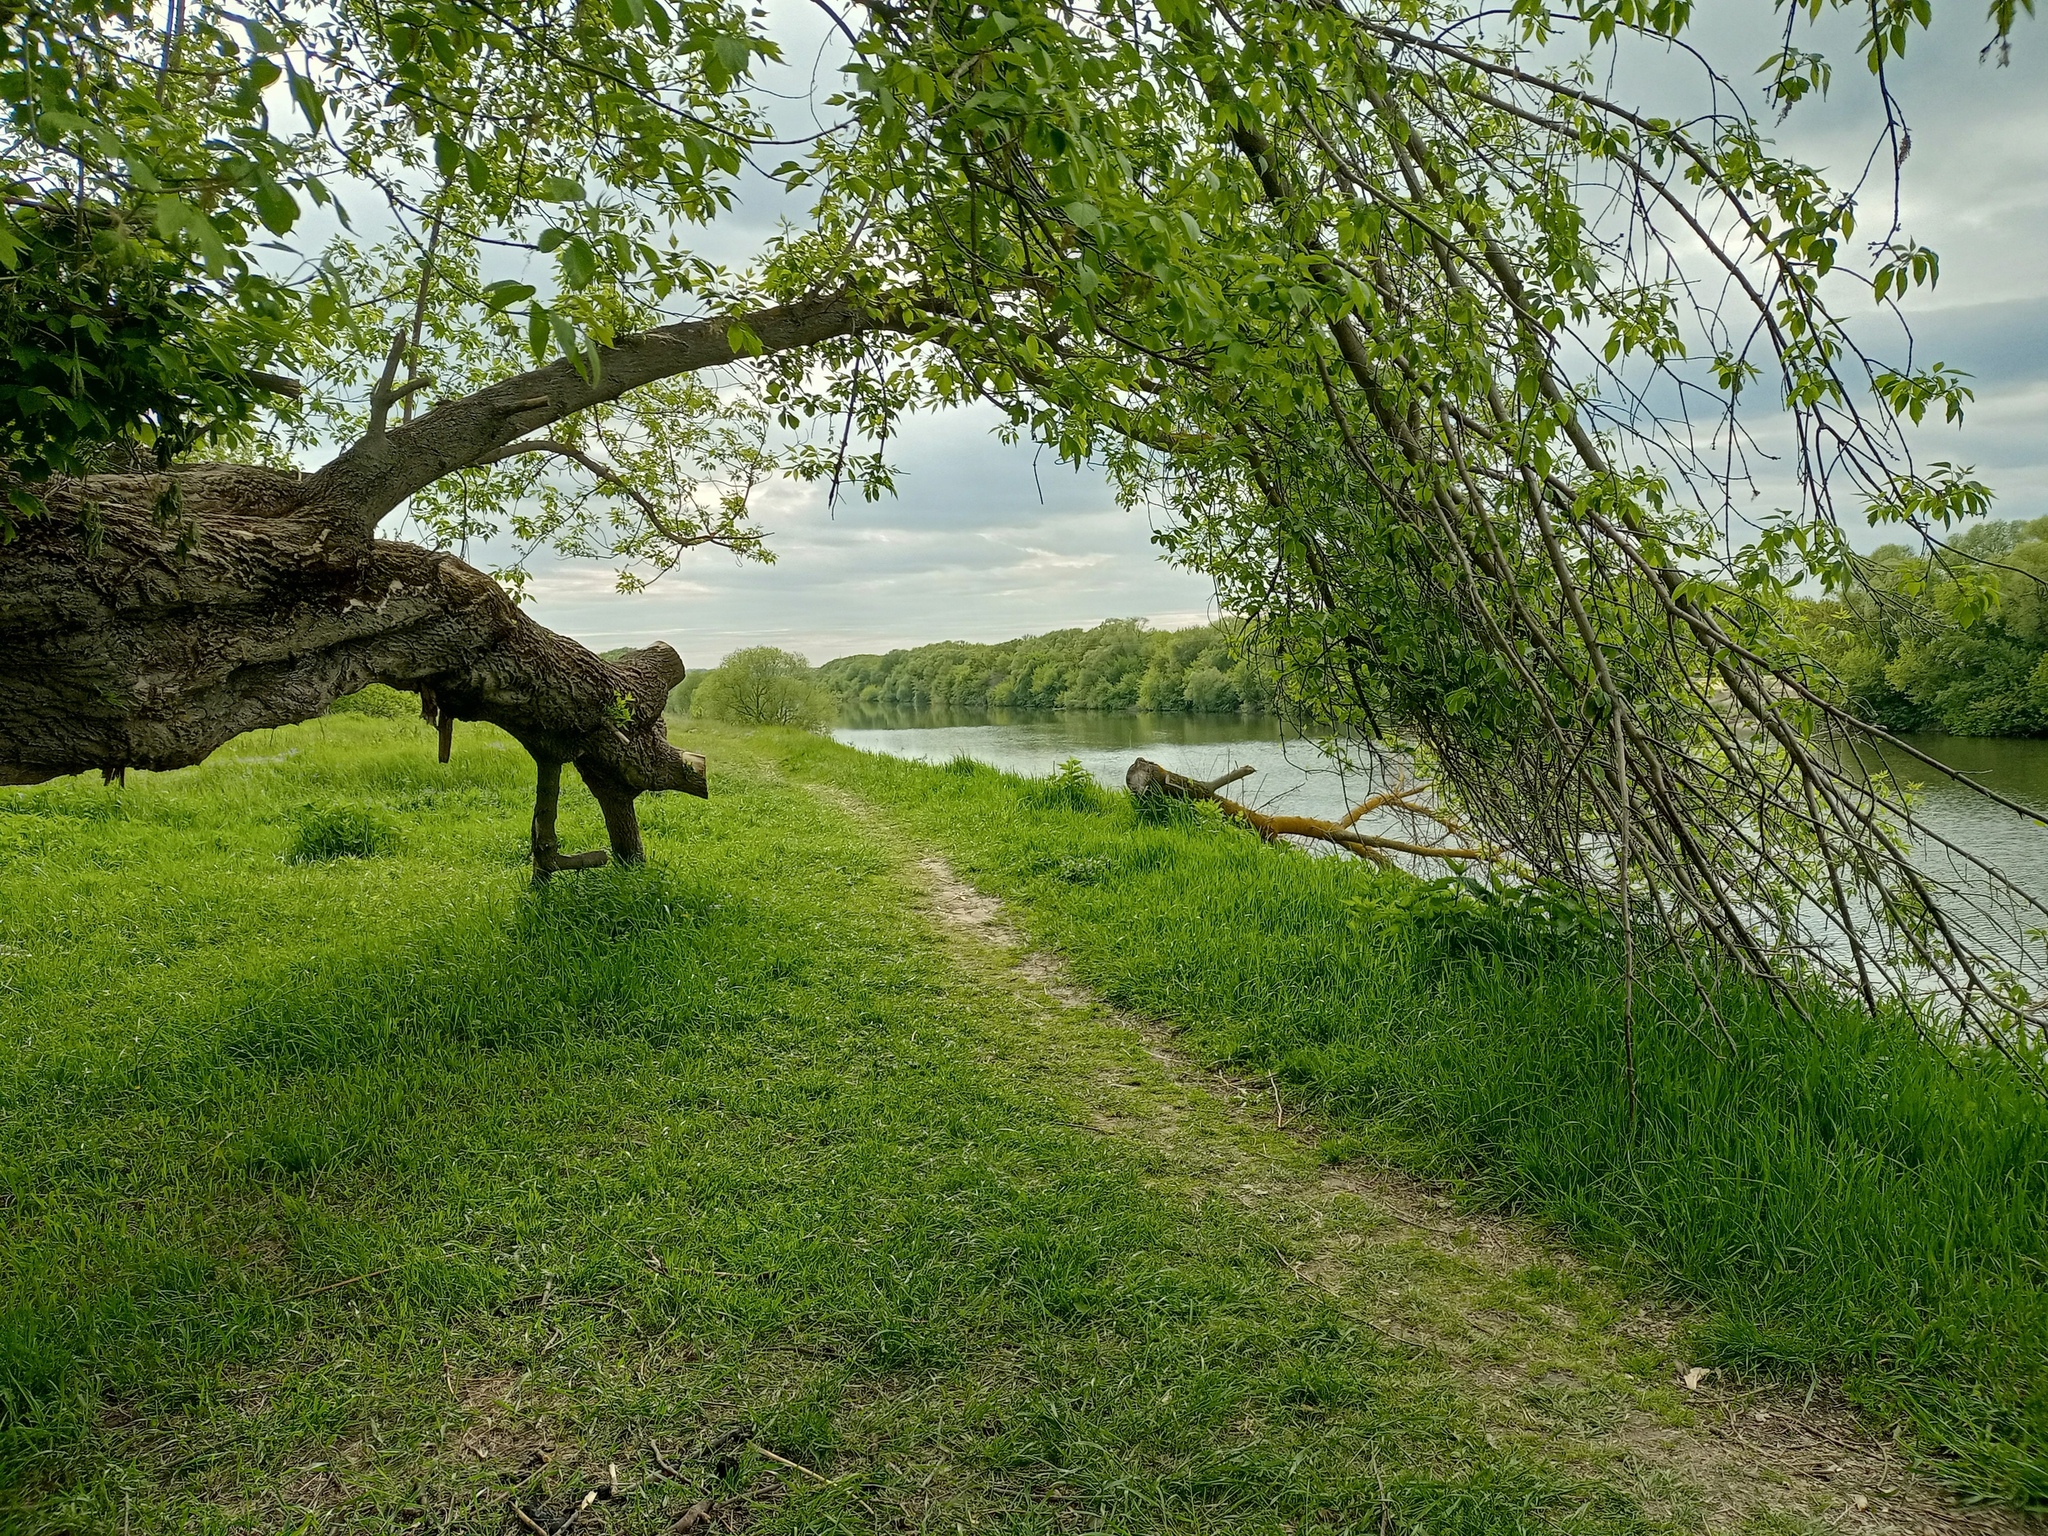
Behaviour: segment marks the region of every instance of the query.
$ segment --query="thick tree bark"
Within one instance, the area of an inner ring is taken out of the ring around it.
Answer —
[[[449,554],[373,537],[378,521],[415,492],[562,418],[662,377],[735,360],[724,319],[626,337],[602,353],[590,380],[561,361],[432,409],[410,424],[373,430],[322,470],[304,475],[242,465],[187,465],[159,474],[103,475],[47,487],[48,512],[0,550],[0,784],[25,784],[88,770],[173,769],[197,763],[238,734],[318,717],[334,699],[375,681],[419,693],[446,746],[455,720],[489,720],[519,739],[540,766],[533,837],[536,874],[593,863],[559,855],[552,825],[562,763],[573,763],[603,809],[615,859],[630,863],[643,857],[634,799],[649,790],[707,794],[704,760],[667,742],[662,709],[684,670],[675,650],[661,643],[610,662],[530,620],[491,578]],[[746,315],[745,326],[770,351],[804,346],[881,323],[850,301],[830,298]]]

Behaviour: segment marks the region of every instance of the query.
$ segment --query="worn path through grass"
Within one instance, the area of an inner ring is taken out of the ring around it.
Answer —
[[[1686,1303],[1685,1351],[1713,1382],[1775,1380],[1807,1402],[1840,1399],[1961,1496],[2048,1512],[2048,1102],[2006,1061],[1959,1045],[1945,1050],[1902,1018],[1813,995],[1802,1018],[1739,976],[1720,976],[1707,999],[1682,966],[1648,964],[1624,987],[1621,946],[1594,914],[1515,890],[1500,895],[1261,845],[1241,829],[1184,807],[1142,807],[1075,774],[1027,781],[963,759],[934,768],[791,736],[771,745],[793,777],[860,797],[1010,907],[1016,926],[1117,1007],[1166,1027],[1189,1060],[1241,1075],[1314,1112],[1331,1161],[1428,1172],[1473,1208],[1538,1216],[1590,1260],[1628,1273],[1633,1290]]]
[[[1873,1531],[2028,1530],[2034,1522],[1998,1511],[1960,1507],[1948,1491],[1912,1472],[1907,1455],[1840,1404],[1691,1366],[1679,1349],[1682,1315],[1643,1301],[1536,1227],[1462,1209],[1453,1199],[1388,1167],[1331,1161],[1320,1129],[1298,1111],[1291,1122],[1279,1086],[1203,1070],[1178,1050],[1169,1029],[1116,1010],[1078,985],[1059,958],[1031,947],[1000,901],[963,882],[945,858],[924,849],[875,805],[828,783],[814,791],[867,824],[917,866],[960,969],[1029,1000],[1014,1042],[1054,1094],[1071,1097],[1096,1134],[1142,1151],[1150,1184],[1185,1198],[1228,1197],[1270,1225],[1274,1255],[1315,1305],[1329,1297],[1467,1402],[1483,1440],[1614,1485],[1662,1523],[1715,1531],[1808,1525]]]

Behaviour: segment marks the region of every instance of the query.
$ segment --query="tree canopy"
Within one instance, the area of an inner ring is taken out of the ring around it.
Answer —
[[[820,132],[780,144],[748,81],[777,48],[759,14],[716,0],[441,0],[142,7],[71,2],[4,13],[6,335],[35,368],[1,401],[14,535],[66,519],[82,549],[142,547],[152,519],[179,561],[212,537],[183,474],[101,506],[92,475],[220,452],[279,465],[336,454],[289,494],[364,540],[398,506],[443,550],[486,535],[611,561],[630,587],[706,543],[765,556],[748,492],[779,472],[887,491],[889,424],[908,409],[987,400],[1015,433],[1107,466],[1126,498],[1154,509],[1167,555],[1207,573],[1303,723],[1343,743],[1415,754],[1458,814],[1537,876],[1600,898],[1629,930],[1771,980],[1792,1006],[1815,979],[1909,1007],[1942,996],[1971,1035],[2026,1056],[2039,1042],[2022,973],[2043,911],[1955,849],[1946,875],[1849,714],[1781,621],[1794,583],[1851,593],[1871,581],[1842,528],[1847,511],[1929,535],[1982,513],[1990,492],[1964,468],[1916,461],[1907,428],[1968,406],[1958,372],[1869,349],[1844,315],[1935,282],[1937,256],[1772,144],[1765,120],[1831,88],[1832,68],[1799,26],[1847,0],[1785,0],[1754,108],[1703,59],[1716,109],[1664,117],[1603,95],[1593,57],[1624,39],[1687,42],[1685,0],[1519,0],[1483,9],[1413,0],[1282,0],[1215,8],[1173,0],[975,0],[833,13],[848,67]],[[522,723],[529,703],[437,661],[350,660],[151,759],[187,760],[226,729],[371,680],[398,681]],[[814,194],[812,213],[736,271],[703,259],[691,233],[733,207],[744,171]],[[1719,525],[1761,409],[1785,414],[1795,443],[1785,504],[1739,547]],[[1928,0],[1864,0],[1860,65],[1886,105],[1885,165],[1906,154],[1885,71],[1936,17]],[[594,672],[566,742],[592,748],[625,684]],[[118,721],[70,748],[6,745],[26,765],[110,761]],[[2002,48],[2031,0],[1994,0],[1985,33]]]
[[[770,725],[820,730],[832,714],[833,696],[818,679],[804,657],[780,648],[761,646],[742,648],[726,655],[715,669],[696,678],[685,699],[693,716],[754,725]]]
[[[1800,603],[1796,628],[1834,674],[1844,699],[1860,716],[1895,731],[1936,730],[1958,735],[2033,736],[2048,734],[2048,575],[2048,519],[1979,522],[1945,544],[1923,549],[1889,543],[1872,553],[1865,583],[1834,598]],[[1996,601],[1984,600],[1987,578]]]

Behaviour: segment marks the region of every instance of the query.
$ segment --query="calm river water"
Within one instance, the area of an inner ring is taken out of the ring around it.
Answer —
[[[1132,759],[1142,754],[1190,776],[1209,778],[1248,763],[1259,772],[1229,793],[1265,810],[1335,817],[1372,790],[1367,775],[1343,772],[1310,743],[1285,737],[1277,719],[1240,716],[1150,715],[1024,711],[954,711],[882,709],[852,712],[832,734],[851,746],[939,763],[963,754],[1012,772],[1043,777],[1068,758],[1077,758],[1103,784],[1118,788]],[[2031,894],[2048,898],[2048,829],[2026,824],[1950,782],[1928,783],[1922,802],[1922,815],[1944,836],[1995,864]],[[1970,738],[1923,735],[1909,738],[1918,749],[2016,800],[2048,813],[2048,740]],[[1931,772],[1902,761],[1901,778],[1934,779]]]

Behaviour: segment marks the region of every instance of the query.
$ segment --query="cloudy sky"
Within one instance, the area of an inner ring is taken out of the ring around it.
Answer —
[[[717,551],[695,555],[645,594],[619,596],[603,568],[554,564],[541,570],[531,610],[540,621],[602,648],[665,637],[698,667],[743,644],[774,643],[822,659],[952,638],[988,640],[1131,615],[1171,628],[1214,615],[1208,583],[1158,560],[1145,515],[1119,510],[1101,478],[994,439],[992,414],[965,412],[913,421],[891,446],[899,494],[876,504],[845,495],[829,510],[822,487],[779,484],[756,494],[778,563],[742,565]],[[1903,190],[1907,231],[1942,254],[1940,287],[1913,304],[1915,351],[1972,373],[1979,398],[1963,429],[1923,433],[1917,452],[1974,465],[2000,494],[1999,516],[2048,516],[2048,25],[2022,23],[2008,68],[1978,59],[1985,35],[1978,0],[1945,0],[1936,33],[1917,38],[1893,85],[1909,114],[1914,138]],[[1834,97],[1777,130],[1785,149],[1850,183],[1866,163],[1878,118],[1849,33],[1833,27],[1820,38],[1838,64]],[[787,95],[786,122],[808,122],[815,66],[828,89],[837,58],[825,44],[818,13],[800,0],[779,0],[774,13],[789,62],[772,83]],[[1746,86],[1775,33],[1769,0],[1714,0],[1694,37],[1733,79]],[[1666,113],[1697,95],[1693,65],[1641,49],[1616,61],[1611,91]],[[759,196],[718,236],[733,259],[784,210]],[[1887,176],[1866,195],[1864,225],[1880,223],[1890,196]]]

